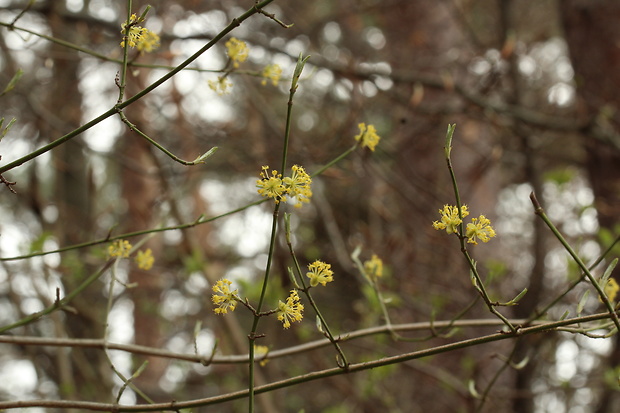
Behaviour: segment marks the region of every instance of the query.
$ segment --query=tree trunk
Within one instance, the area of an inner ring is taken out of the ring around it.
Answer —
[[[620,48],[620,32],[617,27],[617,18],[620,14],[620,3],[615,0],[588,1],[580,0],[568,0],[560,3],[560,7],[569,50],[575,72],[581,109],[592,122],[583,135],[584,146],[587,152],[587,160],[586,167],[594,194],[600,227],[613,230],[617,225],[620,208],[620,134],[620,99],[618,92],[620,85]],[[617,389],[605,388],[600,395],[596,413],[610,413],[616,411],[620,400]],[[605,364],[611,368],[620,364],[620,346],[616,334],[612,353]]]
[[[53,201],[57,205],[59,216],[56,222],[55,235],[60,245],[72,245],[82,242],[91,236],[91,183],[81,140],[73,140],[58,147],[52,151],[55,175]],[[46,103],[50,117],[43,120],[45,125],[43,130],[52,140],[78,127],[82,121],[82,96],[78,87],[79,57],[77,51],[52,43],[50,55],[53,60],[54,79]],[[56,375],[62,397],[69,399],[77,397],[86,397],[93,401],[108,400],[111,388],[105,355],[99,350],[74,348],[69,352],[57,351],[56,371],[50,374]],[[104,313],[95,309],[105,308],[103,297],[96,284],[86,290],[71,303],[76,310],[76,314],[66,313],[67,320],[62,317],[55,317],[57,335],[75,338],[102,338]],[[81,250],[63,253],[62,271],[65,290],[71,291],[83,281],[83,277],[97,269],[84,264]],[[86,26],[79,27],[64,20],[64,2],[50,2],[49,20],[52,36],[61,39],[76,39],[89,32]]]

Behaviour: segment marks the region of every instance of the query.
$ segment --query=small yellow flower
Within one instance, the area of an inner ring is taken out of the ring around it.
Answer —
[[[260,175],[262,178],[256,181],[257,191],[260,195],[272,198],[278,203],[287,199],[283,196],[288,192],[283,184],[282,177],[276,170],[272,170],[269,174],[269,166],[263,166]]]
[[[383,273],[383,263],[381,259],[375,254],[373,254],[370,260],[364,262],[364,270],[367,276],[373,279],[380,277],[382,277]]]
[[[319,284],[326,286],[327,282],[333,282],[333,271],[331,271],[331,265],[323,262],[317,259],[316,261],[308,265],[309,272],[305,275],[310,279],[310,286],[315,287]]]
[[[126,29],[128,24],[131,25],[127,34],[127,38],[123,40],[120,44],[121,47],[125,48],[125,40],[130,48],[137,47],[140,52],[151,52],[159,47],[160,39],[158,35],[147,29],[137,25],[140,21],[136,14],[132,14],[129,21],[121,24],[121,34],[126,35]]]
[[[359,134],[355,136],[355,140],[359,142],[362,147],[368,147],[372,151],[374,151],[381,138],[377,135],[375,127],[372,125],[368,125],[368,126],[364,123],[359,123],[358,126],[360,130]]]
[[[143,29],[146,30],[139,39],[137,43],[137,49],[142,52],[150,53],[156,49],[160,46],[160,37],[155,33],[147,29]]]
[[[128,24],[129,24],[135,27],[136,24],[142,22],[142,20],[138,21],[140,19],[139,18],[134,12],[130,17],[129,21],[128,22],[126,21],[121,24],[121,33],[124,34],[126,28]]]
[[[617,282],[614,278],[609,278],[606,285],[603,290],[605,294],[610,302],[614,302],[616,298],[617,294],[620,290],[620,287]],[[599,296],[599,301],[603,302],[602,301],[602,300]]]
[[[133,48],[137,46],[140,40],[148,31],[148,29],[137,26],[133,26],[129,29],[129,33],[127,35],[127,43],[130,48]],[[121,47],[125,48],[125,39],[120,44]],[[125,30],[124,27],[121,33],[125,34]]]
[[[232,83],[224,76],[218,76],[217,81],[209,80],[208,83],[209,88],[211,89],[219,95],[222,96],[231,92],[228,90],[232,87]]]
[[[282,68],[277,64],[271,64],[266,66],[263,70],[261,76],[262,74],[263,79],[261,83],[262,85],[266,85],[268,80],[271,80],[273,86],[277,86],[282,74]]]
[[[126,28],[128,24],[131,24],[132,26],[127,34],[127,43],[130,48],[136,47],[137,43],[142,35],[147,29],[141,27],[136,25],[138,18],[136,14],[132,14],[130,18],[129,22],[125,22],[121,24],[121,35],[122,33],[124,38],[126,34]],[[121,47],[125,47],[125,37],[120,44]]]
[[[131,251],[132,245],[126,240],[117,240],[108,246],[108,255],[113,258],[114,257],[126,258],[129,257],[130,249]]]
[[[147,271],[151,269],[154,263],[154,258],[152,254],[152,250],[149,248],[143,251],[141,249],[137,254],[135,260],[139,268],[143,270]]]
[[[479,218],[473,218],[471,223],[467,224],[466,231],[467,242],[477,245],[477,238],[486,243],[492,238],[496,236],[495,231],[490,224],[490,220],[485,217],[484,215],[480,215]]]
[[[285,188],[287,194],[294,198],[297,201],[294,207],[301,207],[303,203],[308,203],[312,195],[311,186],[312,179],[305,171],[303,167],[296,165],[292,166],[292,173],[291,177],[286,177],[281,180]]]
[[[233,37],[224,44],[227,49],[228,55],[233,62],[235,68],[239,67],[239,63],[243,62],[248,58],[249,48],[245,42]]]
[[[212,295],[212,302],[218,307],[213,310],[217,314],[226,314],[230,310],[231,312],[235,310],[239,298],[237,289],[231,291],[230,287],[233,283],[229,280],[224,278],[216,282],[212,289],[215,294]]]
[[[129,24],[132,24],[142,22],[142,20],[138,21],[139,19],[139,18],[134,12],[130,17]],[[128,23],[126,22],[125,22],[120,26],[124,29]]]
[[[272,198],[278,203],[286,200],[289,195],[295,202],[295,207],[301,207],[303,203],[308,203],[312,195],[311,186],[312,179],[305,171],[303,167],[295,165],[292,168],[292,173],[290,177],[284,177],[275,170],[269,172],[269,166],[263,166],[260,175],[262,178],[256,181],[257,190],[260,195]]]
[[[463,222],[459,216],[457,206],[444,205],[443,209],[440,209],[439,212],[441,215],[441,221],[433,221],[433,227],[438,230],[442,230],[445,229],[448,234],[456,233],[459,225]],[[463,218],[470,214],[465,204],[461,208],[461,213]]]
[[[304,306],[299,302],[300,300],[297,290],[291,290],[290,294],[285,303],[280,300],[278,304],[277,315],[277,319],[282,322],[285,329],[289,328],[292,322],[298,322],[302,320],[303,316],[303,312]]]

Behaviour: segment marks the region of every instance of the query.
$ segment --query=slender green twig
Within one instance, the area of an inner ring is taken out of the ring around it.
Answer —
[[[249,393],[249,412],[254,413],[254,404],[255,394],[254,390],[255,370],[255,352],[254,345],[257,338],[258,338],[257,333],[259,321],[261,317],[260,313],[265,299],[270,272],[274,254],[277,231],[277,225],[280,203],[276,203],[273,214],[270,240],[267,261],[264,274],[262,287],[260,296],[253,322],[250,334],[248,335],[249,343],[249,381],[248,385]]]
[[[24,32],[40,38],[67,48],[72,49],[97,58],[101,60],[119,63],[122,63],[122,60],[118,59],[114,59],[78,45],[67,41],[43,34],[36,31],[25,28],[24,27],[16,26],[12,23],[0,22],[0,26],[8,28],[10,30],[14,30]]]
[[[381,310],[387,327],[390,331],[393,339],[398,340],[403,339],[399,334],[392,330],[392,325],[388,310],[385,305],[385,301],[381,292],[376,285],[376,281],[369,276],[365,271],[364,266],[361,262],[359,258],[359,253],[361,252],[361,248],[357,247],[353,252],[351,256],[352,261],[354,262],[360,273],[364,279],[371,287],[379,304]]]
[[[462,252],[468,264],[471,273],[475,281],[475,287],[482,297],[490,312],[494,314],[504,322],[511,332],[515,333],[517,330],[506,317],[496,310],[495,306],[500,304],[491,301],[477,269],[474,261],[469,254],[466,246],[465,227],[463,219],[462,205],[455,173],[451,163],[452,140],[456,124],[448,125],[444,149],[447,165],[451,178],[456,201],[456,206],[460,220],[458,237],[460,242]]]
[[[310,292],[310,286],[307,285],[293,247],[291,237],[290,214],[285,214],[285,234],[287,245],[295,266],[295,269],[302,287],[301,289],[307,297],[310,304],[320,321],[321,325],[321,331],[330,341],[334,346],[340,357],[338,364],[340,367],[345,369],[348,367],[349,363],[346,356],[332,333],[326,320],[319,309]]]
[[[101,277],[112,264],[115,260],[108,260],[106,264],[98,271],[89,277],[74,290],[62,299],[58,299],[51,305],[40,311],[23,318],[16,322],[0,328],[0,334],[18,327],[31,323],[52,312],[65,307],[78,295],[91,284]]]
[[[114,365],[106,347],[105,350],[105,355],[112,370],[117,377],[123,381],[123,385],[119,390],[115,401],[118,403],[126,388],[128,387],[145,400],[151,404],[155,402],[150,398],[132,382],[137,377],[143,372],[149,361],[144,362],[128,380]],[[108,288],[108,300],[105,313],[103,339],[106,343],[108,338],[108,333],[110,326],[108,321],[112,310],[112,305],[114,301],[114,286],[119,281],[116,276],[119,264],[123,257],[119,256],[114,259],[114,263],[112,266],[110,281],[110,285]],[[145,238],[136,243],[131,249],[130,253],[138,249],[141,245],[145,243],[149,237],[145,237]]]
[[[254,344],[257,337],[257,331],[263,305],[266,294],[269,277],[275,249],[275,244],[277,232],[277,224],[280,205],[279,200],[276,200],[273,214],[268,256],[259,300],[249,336],[249,353],[250,357],[249,368],[249,412],[254,413],[254,401],[255,397],[254,386],[254,355],[255,357]],[[285,171],[290,135],[290,128],[292,116],[293,97],[298,87],[298,81],[306,61],[309,57],[304,58],[300,55],[292,79],[287,111],[282,158],[281,171]]]
[[[121,67],[120,79],[117,79],[116,83],[119,90],[119,94],[117,102],[117,106],[121,104],[124,97],[124,93],[126,85],[126,78],[128,59],[129,47],[129,35],[132,27],[138,23],[137,21],[131,22],[132,8],[132,0],[127,0],[127,19],[125,25],[123,36],[123,55]]]
[[[126,78],[128,63],[129,37],[130,31],[133,26],[141,22],[149,11],[150,6],[147,7],[140,17],[135,21],[131,21],[132,11],[131,0],[128,0],[127,21],[126,21],[123,44],[123,59],[121,69],[120,79],[117,79],[117,84],[119,91],[119,96],[117,102],[117,106],[122,103],[126,86]],[[204,154],[199,156],[193,161],[186,161],[176,156],[139,129],[136,125],[129,121],[121,109],[119,109],[118,113],[122,122],[126,124],[131,131],[135,132],[172,159],[181,164],[187,166],[193,166],[202,163],[216,151],[217,147],[213,148]]]
[[[556,297],[549,303],[543,308],[535,312],[525,324],[529,324],[530,322],[535,320],[546,314],[549,309],[553,307],[575,288],[578,285],[585,280],[586,276],[585,273],[582,273],[579,278],[572,282],[560,295]],[[588,268],[590,271],[594,270],[613,249],[618,242],[620,242],[620,235],[615,238],[615,239],[607,248]]]
[[[515,343],[510,354],[499,369],[495,373],[485,388],[483,392],[480,397],[480,402],[476,408],[475,412],[481,412],[488,398],[489,393],[501,375],[512,362],[512,360],[515,356],[517,347]],[[519,338],[515,341],[518,342]]]
[[[291,82],[291,87],[289,91],[289,99],[287,103],[286,125],[285,126],[284,142],[282,152],[281,172],[284,173],[287,163],[288,150],[290,138],[290,131],[292,119],[292,112],[294,97],[299,85],[299,80],[305,64],[310,57],[311,56],[306,56],[305,58],[300,54],[295,68]]]
[[[202,215],[193,222],[172,226],[158,228],[154,228],[126,233],[114,236],[110,234],[104,238],[71,245],[53,250],[37,252],[18,256],[0,258],[0,261],[13,261],[26,259],[38,256],[42,256],[50,254],[66,252],[71,250],[84,248],[107,243],[121,239],[127,239],[139,236],[175,230],[183,230],[192,228],[196,226],[212,222],[224,217],[237,213],[249,208],[266,202],[269,199],[260,199],[260,200],[252,202],[243,206],[210,218],[205,218]]]
[[[187,161],[180,158],[175,155],[160,144],[156,141],[140,130],[136,125],[129,121],[123,112],[118,112],[121,119],[128,127],[131,131],[135,132],[173,160],[183,165],[188,166],[192,166],[205,163],[206,159],[213,155],[218,148],[219,147],[214,147],[202,155],[198,156],[195,160],[191,161]]]
[[[577,264],[596,290],[600,298],[609,312],[614,323],[617,331],[620,332],[620,320],[603,289],[599,284],[591,273],[589,269],[555,226],[549,219],[535,195],[533,191],[530,195],[530,199],[534,207],[536,215],[538,215],[545,223]]]
[[[476,295],[474,299],[465,307],[456,314],[450,321],[448,325],[443,326],[439,327],[443,330],[454,329],[457,322],[468,312],[474,307],[481,297],[480,295]],[[434,320],[431,324],[431,332],[432,334],[423,340],[418,339],[406,338],[401,338],[401,340],[410,341],[423,341],[428,340],[435,337],[441,337],[446,338],[453,332],[451,331],[447,334],[441,333],[437,331],[437,324]]]
[[[122,395],[126,389],[128,387],[145,400],[151,404],[155,403],[154,401],[134,384],[133,385],[133,380],[139,376],[144,370],[148,364],[148,360],[144,361],[130,378],[126,378],[114,365],[109,355],[106,350],[105,354],[112,370],[123,383],[117,394],[116,403],[119,403],[120,399]]]
[[[37,256],[42,256],[50,254],[65,252],[71,250],[90,247],[120,239],[127,239],[148,234],[178,230],[183,230],[214,221],[221,218],[237,213],[256,205],[261,204],[269,200],[265,198],[210,218],[205,218],[202,216],[193,222],[172,226],[148,229],[126,233],[113,236],[108,235],[107,237],[82,243],[76,244],[52,250],[36,252],[17,256],[7,257],[0,257],[0,261],[13,261],[31,258]],[[359,146],[356,144],[311,175],[312,177],[316,177],[332,166],[339,162]],[[214,147],[204,155],[211,153],[218,147]]]
[[[14,29],[14,26],[17,21],[30,9],[35,2],[37,0],[29,0],[28,4],[18,14],[8,26],[10,30]]]
[[[123,59],[115,58],[98,53],[95,51],[67,41],[43,34],[33,30],[18,26],[12,26],[8,23],[0,21],[0,27],[6,27],[13,30],[21,31],[62,46],[66,48],[75,50],[103,61],[114,63],[121,65],[123,64]],[[163,64],[143,63],[130,60],[126,63],[130,67],[153,69],[174,70],[177,66]],[[208,69],[197,67],[186,67],[182,70],[203,73],[225,73],[227,69]],[[262,78],[262,70],[235,70],[234,73],[239,74]],[[182,40],[184,38],[177,38]]]
[[[315,177],[320,175],[328,169],[339,162],[355,150],[359,145],[355,144],[340,155],[335,158],[331,161],[324,165],[320,168],[314,172],[312,173],[311,177]]]

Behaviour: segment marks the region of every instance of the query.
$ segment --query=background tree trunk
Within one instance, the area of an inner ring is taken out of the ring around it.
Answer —
[[[567,42],[573,67],[575,72],[581,115],[590,120],[589,126],[583,131],[582,141],[587,153],[586,169],[595,198],[599,224],[603,228],[617,232],[618,228],[620,204],[620,96],[617,92],[620,88],[620,35],[617,18],[620,14],[620,3],[613,0],[587,1],[581,0],[568,0],[559,3]],[[602,386],[596,413],[612,413],[617,411],[620,400],[616,387]],[[605,364],[611,370],[620,364],[620,344],[617,333],[613,338],[613,349]]]
[[[54,231],[60,245],[71,245],[83,242],[92,236],[93,221],[92,206],[92,184],[82,141],[74,140],[61,146],[53,152],[54,175],[54,187],[52,199],[58,210]],[[45,104],[47,116],[43,135],[55,138],[64,135],[82,124],[82,94],[79,88],[79,73],[80,59],[77,51],[52,43],[50,55],[55,81],[51,83]],[[55,367],[59,375],[59,390],[70,399],[86,394],[94,400],[106,401],[112,385],[109,375],[102,377],[101,372],[109,370],[105,354],[98,350],[74,348],[69,353],[62,350],[56,352],[58,359]],[[103,314],[105,300],[102,294],[103,284],[95,283],[71,304],[77,311],[55,319],[57,327],[57,334],[75,338],[102,338],[104,333]],[[89,35],[89,27],[83,23],[73,24],[65,18],[66,10],[63,2],[49,2],[49,23],[53,37],[64,39],[86,39]],[[65,291],[72,291],[96,268],[87,264],[83,251],[74,251],[65,255],[61,265]]]

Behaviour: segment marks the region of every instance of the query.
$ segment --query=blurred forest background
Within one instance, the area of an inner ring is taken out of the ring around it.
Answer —
[[[295,250],[303,265],[319,259],[332,264],[335,282],[314,295],[337,334],[384,323],[378,305],[349,257],[359,245],[363,261],[377,253],[386,266],[381,285],[394,324],[455,318],[477,298],[456,239],[431,228],[438,209],[455,201],[443,151],[446,125],[457,123],[452,156],[464,204],[491,219],[499,237],[471,249],[494,300],[508,301],[526,287],[529,291],[518,306],[500,309],[508,318],[527,318],[545,306],[580,275],[566,252],[536,216],[528,197],[534,190],[548,213],[588,264],[595,260],[619,234],[620,188],[620,28],[620,3],[615,0],[345,0],[275,1],[265,9],[293,27],[285,29],[264,15],[254,15],[230,34],[248,43],[250,55],[230,77],[232,92],[222,97],[207,87],[227,62],[223,41],[185,70],[124,110],[129,120],[179,157],[191,160],[215,146],[220,148],[204,165],[186,167],[172,161],[113,116],[50,152],[1,174],[17,185],[0,187],[0,325],[5,326],[54,303],[58,288],[62,297],[105,263],[108,243],[25,259],[11,258],[132,232],[195,222],[201,213],[210,218],[258,200],[255,185],[261,165],[279,167],[291,74],[299,53],[310,55],[295,99],[289,160],[312,173],[350,147],[360,121],[375,125],[382,140],[376,151],[358,150],[314,180],[312,202],[294,213]],[[616,336],[602,340],[564,333],[546,333],[469,348],[366,372],[327,378],[259,396],[259,410],[266,412],[474,412],[481,404],[467,383],[490,391],[481,411],[594,413],[617,412],[620,347]],[[218,355],[246,354],[251,317],[243,308],[225,316],[214,315],[210,286],[223,276],[234,280],[243,295],[256,300],[266,260],[272,204],[265,203],[190,229],[157,233],[145,242],[155,255],[155,267],[145,272],[128,260],[117,270],[126,287],[116,285],[107,340],[194,354],[209,355],[216,341]],[[3,165],[49,143],[113,107],[119,94],[114,80],[122,57],[120,25],[126,18],[126,2],[106,0],[0,1],[0,85],[2,89],[20,68],[25,72],[13,90],[0,98],[0,117],[17,119],[0,144]],[[111,371],[111,363],[128,377],[146,360],[149,365],[133,383],[154,401],[189,400],[246,388],[247,365],[201,363],[94,348],[0,344],[0,400],[50,399],[112,402],[123,383]],[[253,5],[253,0],[153,0],[144,26],[161,36],[161,46],[154,53],[135,55],[128,79],[127,96],[136,94],[200,48],[231,21]],[[55,338],[104,338],[110,278],[107,274],[72,300],[71,308],[3,334]],[[388,335],[373,336],[343,344],[354,361],[372,360],[497,331],[496,327],[462,328],[449,337],[440,336],[416,342],[392,341]],[[273,360],[259,368],[258,384],[335,366],[333,348],[326,347],[306,354]],[[275,350],[321,338],[309,311],[306,319],[286,330],[272,318],[261,323],[262,343]],[[279,236],[269,293],[272,307],[292,288],[286,270],[292,264],[283,238]],[[567,309],[572,315],[586,288],[579,285],[541,318],[558,319]],[[260,70],[272,62],[281,65],[284,74],[278,86],[261,84]],[[461,317],[468,320],[493,318],[480,300]],[[20,30],[26,29],[95,51],[101,58]],[[247,399],[217,405],[214,411],[245,411]],[[130,404],[145,401],[128,389],[120,402]],[[601,306],[592,295],[584,312],[601,311]],[[148,2],[133,1],[133,9],[139,14]],[[428,331],[406,336],[428,337]]]

